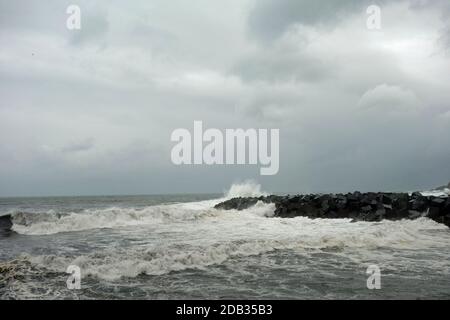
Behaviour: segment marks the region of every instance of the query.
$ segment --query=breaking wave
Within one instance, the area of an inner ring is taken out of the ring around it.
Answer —
[[[427,196],[442,197],[446,197],[450,196],[450,189],[448,188],[443,188],[442,190],[438,190],[424,191],[420,192],[423,196]]]
[[[147,207],[138,209],[134,208],[123,208],[87,209],[79,213],[58,214],[51,211],[42,213],[17,212],[12,215],[13,229],[16,233],[31,235],[46,235],[64,232],[80,231],[85,230],[103,228],[114,228],[179,221],[185,221],[199,219],[203,217],[208,217],[213,216],[217,213],[206,204],[196,203],[194,205],[186,204],[160,205]]]
[[[230,188],[226,193],[226,198],[245,197],[255,197],[264,196],[268,194],[262,191],[261,190],[261,185],[260,185],[253,181],[248,181],[241,183],[233,184]]]
[[[307,255],[311,252],[329,249],[335,252],[346,250],[359,253],[362,260],[369,255],[373,255],[379,248],[417,250],[421,249],[432,250],[447,246],[450,241],[450,237],[446,232],[436,236],[435,233],[447,228],[425,217],[415,220],[351,223],[346,220],[321,219],[313,220],[301,217],[292,219],[263,219],[258,214],[247,212],[244,216],[232,215],[228,222],[222,218],[222,225],[215,227],[208,225],[210,233],[205,235],[201,242],[169,244],[165,243],[155,243],[129,248],[112,248],[96,250],[88,254],[76,256],[46,255],[33,256],[24,254],[21,258],[36,266],[54,272],[64,272],[68,265],[76,265],[80,267],[84,276],[90,276],[106,280],[113,280],[125,277],[133,278],[142,275],[160,275],[188,269],[203,269],[212,265],[222,264],[231,259],[259,255],[279,250],[293,250],[297,253]],[[242,223],[238,224],[238,218],[243,219]],[[187,232],[192,231],[186,226]],[[249,228],[249,223],[255,227]]]
[[[166,204],[145,207],[143,208],[123,208],[117,207],[98,209],[86,209],[80,212],[59,213],[52,210],[45,212],[16,212],[12,214],[13,230],[19,234],[34,235],[48,235],[63,232],[72,232],[93,229],[126,227],[133,226],[197,220],[216,216],[226,213],[213,209],[214,205],[226,198],[244,196],[257,196],[265,194],[261,191],[261,186],[252,182],[245,183],[232,185],[228,192],[225,194],[225,198],[188,203]],[[260,206],[256,206],[253,211],[257,214],[265,216],[270,216],[273,212],[273,208],[266,213],[266,205],[262,210]]]

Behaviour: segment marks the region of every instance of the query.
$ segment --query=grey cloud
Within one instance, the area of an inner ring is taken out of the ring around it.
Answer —
[[[404,2],[408,3],[411,9],[416,10],[428,9],[432,7],[439,9],[442,13],[442,20],[447,21],[450,14],[450,3],[446,0],[379,0],[375,1],[367,0],[342,0],[338,1],[318,0],[314,1],[302,0],[263,0],[257,2],[252,11],[249,17],[248,24],[251,35],[264,42],[275,40],[283,34],[288,28],[294,24],[313,26],[333,27],[351,14],[360,11],[362,15],[366,15],[366,8],[370,5],[378,5],[382,8],[396,2]]]
[[[107,12],[109,7],[104,3],[97,4],[84,0],[80,0],[75,3],[69,0],[49,0],[44,2],[37,0],[18,0],[14,1],[0,0],[0,26],[2,31],[15,30],[37,34],[44,34],[67,38],[69,42],[74,45],[79,45],[91,41],[105,42],[101,39],[106,35],[109,26]],[[69,16],[66,11],[69,6],[75,4],[81,8],[81,16],[82,26],[81,30],[68,30],[66,26],[66,22]]]
[[[240,100],[235,109],[237,113],[247,118],[253,118],[262,123],[270,123],[275,125],[286,124],[291,119],[295,119],[296,117],[292,118],[292,116],[301,112],[304,108],[306,103],[304,93],[299,90],[294,86],[288,87],[279,86],[263,83],[262,84],[256,85],[253,92]]]
[[[68,0],[49,0],[44,3],[38,0],[15,0],[17,1],[0,0],[0,24],[1,30],[13,30],[32,31],[37,32],[41,31],[50,32],[63,32],[65,27],[65,22],[67,17],[66,12],[67,7],[71,2]]]
[[[103,11],[98,12],[94,10],[85,10],[81,9],[81,29],[77,30],[66,30],[69,35],[69,40],[72,45],[82,45],[88,43],[95,44],[99,46],[104,47],[106,43],[105,37],[107,34],[109,27],[107,12]]]
[[[364,10],[365,1],[258,1],[248,17],[247,7],[254,1],[232,1],[228,10],[221,10],[220,5],[207,0],[189,4],[182,0],[166,1],[97,1],[77,1],[83,9],[82,34],[71,34],[65,27],[67,1],[0,1],[1,10],[0,99],[0,195],[24,195],[192,192],[220,192],[236,181],[252,178],[262,183],[264,190],[298,192],[417,189],[446,183],[450,174],[450,86],[448,79],[449,58],[438,53],[431,57],[425,49],[435,52],[435,45],[423,40],[432,38],[441,32],[444,2],[410,1],[412,8],[409,19],[391,19],[393,28],[382,33],[365,34],[353,28],[359,21],[353,20],[339,24],[343,17],[358,19],[353,13]],[[170,133],[177,128],[192,128],[193,120],[203,120],[205,127],[226,128],[280,128],[280,173],[272,177],[260,177],[257,167],[240,166],[208,167],[174,166],[170,160]],[[395,8],[386,4],[386,15],[395,17]],[[249,41],[247,31],[265,43]],[[418,35],[410,32],[411,28],[424,32]]]
[[[163,49],[168,47],[170,48],[179,40],[177,36],[171,32],[151,25],[151,21],[142,20],[138,22],[133,26],[132,30],[132,34],[137,42],[137,43],[148,42],[150,46],[156,49]]]
[[[259,81],[278,82],[301,81],[313,82],[318,81],[324,78],[333,77],[334,67],[316,58],[310,56],[297,50],[286,51],[282,49],[280,50],[272,50],[268,49],[262,53],[245,58],[240,61],[232,68],[231,72],[237,75],[245,81]]]
[[[441,35],[438,41],[440,46],[445,50],[450,50],[450,22],[448,26],[441,31]]]
[[[78,152],[87,151],[93,148],[94,146],[94,141],[91,137],[87,139],[75,142],[72,142],[62,147],[61,150],[64,153],[71,153]]]
[[[380,85],[367,91],[361,98],[357,104],[362,108],[375,108],[380,109],[386,113],[395,112],[414,112],[421,108],[422,104],[414,92],[408,89],[402,88],[398,86],[394,86],[385,84]]]
[[[256,5],[251,13],[248,21],[250,30],[257,38],[265,41],[275,39],[282,35],[288,27],[295,23],[306,25],[322,24],[327,25],[336,23],[345,14],[350,11],[367,7],[367,1],[355,0],[330,1],[322,0],[311,1],[303,0],[280,0],[278,1],[268,0],[257,1]]]

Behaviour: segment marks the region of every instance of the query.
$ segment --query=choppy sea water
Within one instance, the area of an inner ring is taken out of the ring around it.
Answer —
[[[272,218],[274,206],[261,204],[241,212],[216,210],[212,207],[225,198],[240,195],[259,194],[258,188],[240,187],[231,188],[228,195],[193,195],[33,198],[0,198],[0,215],[13,212],[14,220],[13,233],[0,237],[0,299],[342,299],[450,299],[450,229],[425,218],[413,221],[353,222],[346,220],[313,220],[301,217],[292,219]],[[366,271],[369,265],[377,265],[381,271],[381,290],[368,290]],[[67,289],[67,268],[72,264],[81,269],[81,290]]]

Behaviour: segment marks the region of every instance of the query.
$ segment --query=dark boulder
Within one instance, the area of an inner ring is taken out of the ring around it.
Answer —
[[[447,199],[438,197],[430,197],[430,204],[431,206],[440,207],[438,208],[444,207]]]
[[[428,203],[428,199],[427,198],[422,196],[417,196],[419,197],[414,197],[409,201],[410,209],[416,211],[424,211],[426,208]]]
[[[430,207],[429,209],[428,207],[426,214],[425,212],[425,216],[429,218],[434,220],[439,218],[440,216],[440,209],[436,207]]]
[[[6,215],[4,216],[0,216],[0,237],[4,237],[8,236],[12,234],[12,230],[11,229],[13,224],[12,221],[11,215]]]

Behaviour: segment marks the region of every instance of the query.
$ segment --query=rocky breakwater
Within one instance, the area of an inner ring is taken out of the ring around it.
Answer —
[[[299,217],[299,216],[311,218],[330,218],[334,219],[343,218],[349,218],[355,221],[380,221],[384,219],[392,220],[411,219],[416,219],[422,217],[426,217],[450,227],[450,196],[441,197],[431,196],[425,196],[418,192],[410,194],[404,193],[366,193],[355,192],[346,194],[329,194],[291,195],[283,196],[275,195],[256,197],[234,198],[217,204],[214,208],[228,210],[243,210],[255,205],[259,201],[266,203],[275,203],[275,208],[274,217],[288,218]]]

